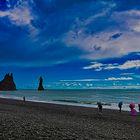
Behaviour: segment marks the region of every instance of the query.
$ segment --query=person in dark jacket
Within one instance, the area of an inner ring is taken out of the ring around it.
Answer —
[[[98,108],[99,113],[103,113],[102,112],[103,107],[101,102],[97,102]]]
[[[122,108],[123,102],[119,102],[118,106],[119,108],[120,113],[122,110]]]
[[[139,111],[140,113],[140,104],[138,104]]]
[[[24,103],[26,100],[24,95],[23,99]]]

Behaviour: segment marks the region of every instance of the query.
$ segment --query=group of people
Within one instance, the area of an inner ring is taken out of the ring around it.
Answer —
[[[135,108],[135,104],[133,103],[132,103],[129,105],[130,111],[131,116],[136,116],[137,114],[137,112]],[[103,104],[101,102],[97,102],[98,108],[99,113],[102,113],[103,108]],[[123,102],[119,102],[118,104],[119,112],[123,112],[122,111]],[[140,104],[138,104],[139,111],[140,113]]]
[[[137,112],[135,108],[135,104],[133,103],[132,103],[129,105],[130,111],[131,116],[136,116],[137,114]],[[120,113],[121,112],[123,104],[123,102],[119,102],[118,106],[119,108]],[[140,113],[140,104],[138,104],[138,107]]]

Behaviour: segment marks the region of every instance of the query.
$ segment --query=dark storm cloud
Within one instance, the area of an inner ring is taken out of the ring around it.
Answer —
[[[124,34],[120,33],[117,33],[113,35],[112,34],[111,39],[116,39],[122,36]]]

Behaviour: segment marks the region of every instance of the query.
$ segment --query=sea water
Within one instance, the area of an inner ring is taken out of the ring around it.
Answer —
[[[129,110],[129,104],[131,103],[135,103],[136,105],[136,107],[137,111],[138,109],[137,103],[138,105],[140,102],[140,90],[138,89],[96,89],[92,90],[47,90],[43,91],[31,90],[27,90],[7,91],[0,91],[0,97],[5,98],[14,99],[23,100],[24,95],[28,101],[40,102],[51,103],[60,104],[71,105],[89,107],[97,107],[97,102],[101,102],[105,105],[103,105],[104,108],[113,109],[118,109],[118,104],[121,100],[123,103],[123,110]]]

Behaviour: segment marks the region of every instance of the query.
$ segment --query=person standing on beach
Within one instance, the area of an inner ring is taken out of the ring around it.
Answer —
[[[131,116],[137,116],[137,111],[135,109],[135,104],[133,103],[132,102],[129,106],[131,111],[130,112]]]
[[[140,104],[138,104],[139,111],[140,113]]]
[[[24,95],[23,100],[25,103],[25,97]]]
[[[123,102],[119,102],[118,107],[119,107],[119,111],[122,112],[122,108]]]
[[[101,102],[97,102],[98,108],[99,113],[103,113],[102,112],[103,107]]]

